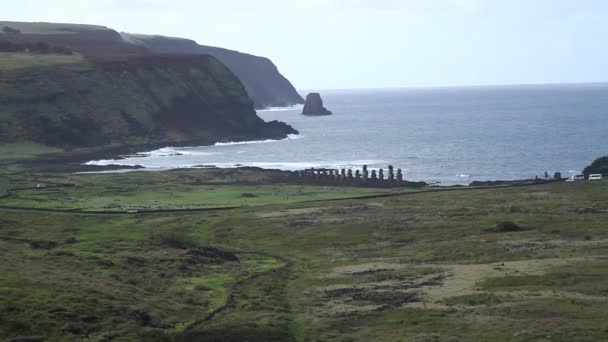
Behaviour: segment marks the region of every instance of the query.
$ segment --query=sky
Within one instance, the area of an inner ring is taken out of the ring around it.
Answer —
[[[297,89],[334,89],[474,85],[597,82],[608,82],[608,1],[604,0],[250,0],[23,0],[15,1],[1,0],[2,20],[83,23],[104,25],[124,32],[175,36],[193,39],[201,44],[223,47],[270,58]]]

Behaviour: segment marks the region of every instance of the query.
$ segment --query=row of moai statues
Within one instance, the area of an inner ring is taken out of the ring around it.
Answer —
[[[374,181],[403,182],[403,174],[401,169],[397,169],[396,175],[392,165],[388,165],[388,178],[385,178],[384,171],[383,169],[375,170],[371,170],[371,176],[367,165],[364,165],[362,170],[356,169],[353,175],[353,169],[342,169],[338,171],[337,169],[314,169],[314,168],[302,171],[296,171],[298,177],[311,178],[318,180],[358,181]]]

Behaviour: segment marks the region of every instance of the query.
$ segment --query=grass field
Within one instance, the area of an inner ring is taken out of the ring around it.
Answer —
[[[87,174],[75,175],[53,174],[16,174],[8,176],[10,196],[0,200],[1,206],[55,209],[77,209],[93,211],[114,211],[164,209],[182,209],[282,204],[381,194],[388,190],[361,188],[310,186],[279,184],[251,185],[264,178],[259,178],[256,172],[241,171],[238,179],[232,171],[213,170],[185,171],[160,172],[131,172],[123,174]],[[35,188],[39,184],[43,184],[45,188]]]
[[[50,147],[34,143],[15,143],[11,144],[0,144],[0,160],[10,160],[27,158],[31,158],[40,155],[51,153],[58,153],[64,151],[60,148]]]
[[[108,30],[106,27],[93,25],[71,24],[54,23],[36,22],[22,22],[0,21],[0,28],[7,26],[21,31],[21,33],[28,34],[71,34],[77,31],[95,31],[102,30],[100,31]]]
[[[8,173],[10,196],[0,200],[2,206],[87,209],[176,208],[235,205],[244,207],[227,211],[110,216],[1,210],[0,223],[0,337],[43,336],[51,340],[78,339],[92,341],[140,339],[166,341],[603,341],[608,340],[608,190],[608,181],[563,183],[493,189],[471,189],[426,193],[408,193],[392,197],[324,201],[324,199],[373,194],[383,190],[267,184],[255,171],[176,171],[155,173],[137,172],[119,175],[76,175]],[[512,232],[492,228],[504,220],[516,223],[521,229]],[[50,186],[40,191],[28,189],[39,181]],[[247,185],[256,179],[260,185]]]
[[[9,71],[26,68],[55,66],[75,64],[76,65],[86,65],[85,60],[82,56],[76,54],[72,55],[52,54],[41,54],[19,53],[14,53],[0,52],[0,71]]]

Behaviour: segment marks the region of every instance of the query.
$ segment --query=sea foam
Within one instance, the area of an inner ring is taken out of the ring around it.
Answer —
[[[302,110],[304,106],[301,104],[296,104],[296,105],[284,107],[269,107],[264,109],[260,109],[255,112],[282,112],[287,111]]]
[[[302,136],[298,134],[289,134],[287,138],[283,139],[275,139],[259,140],[247,141],[225,142],[219,142],[214,144],[214,146],[224,146],[239,145],[256,144],[265,143],[269,143],[288,140],[294,140],[302,138]]]

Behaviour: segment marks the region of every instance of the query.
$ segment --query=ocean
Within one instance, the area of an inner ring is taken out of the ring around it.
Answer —
[[[87,164],[107,165],[139,165],[153,169],[212,166],[221,167],[251,166],[288,170],[311,168],[360,168],[363,164],[373,168],[386,168],[389,164],[402,169],[407,180],[432,182],[444,185],[467,184],[473,181],[526,179],[560,171],[565,177],[576,174],[597,157],[608,155],[608,84],[574,84],[569,85],[499,86],[358,90],[327,90],[321,92],[326,107],[334,112],[333,116],[313,117],[301,116],[302,107],[269,109],[257,112],[263,119],[284,121],[300,131],[299,135],[280,141],[237,142],[195,147],[165,148],[120,159],[92,161]]]

